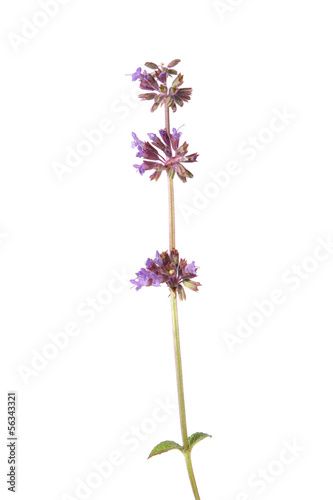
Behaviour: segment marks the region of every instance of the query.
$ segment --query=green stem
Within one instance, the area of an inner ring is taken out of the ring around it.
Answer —
[[[170,294],[171,300],[172,325],[173,329],[174,350],[176,367],[177,388],[180,420],[181,430],[183,442],[183,445],[187,450],[188,446],[188,440],[186,419],[185,404],[183,381],[182,368],[180,345],[179,332],[178,314],[177,301],[176,291],[171,290]]]
[[[195,478],[191,459],[191,453],[189,450],[185,455],[185,459],[188,473],[190,480],[194,496],[196,500],[200,500],[200,498]]]
[[[188,473],[194,496],[196,500],[200,500],[199,494],[195,479],[191,458],[191,452],[189,448],[187,429],[183,380],[181,356],[179,332],[178,310],[177,303],[177,291],[171,290],[170,293],[174,349],[176,371],[177,387],[179,411],[181,431],[183,443],[185,460]],[[169,248],[170,252],[175,246],[175,207],[174,196],[173,179],[168,178],[169,210]],[[169,107],[165,104],[165,124],[167,132],[170,134],[170,122]]]

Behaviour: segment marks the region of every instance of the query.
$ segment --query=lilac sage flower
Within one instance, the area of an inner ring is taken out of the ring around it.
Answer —
[[[179,140],[182,134],[173,128],[173,133],[169,134],[166,129],[159,130],[160,139],[156,134],[150,133],[148,135],[152,143],[140,141],[134,132],[132,134],[133,139],[132,146],[138,149],[136,156],[144,159],[142,165],[135,164],[134,167],[139,170],[141,176],[147,170],[154,170],[149,179],[157,181],[161,175],[162,171],[166,171],[167,175],[172,178],[177,174],[180,179],[184,182],[193,177],[192,173],[184,167],[183,163],[192,163],[197,161],[198,156],[197,152],[188,156],[188,144],[185,142],[179,147]],[[158,151],[159,149],[163,154]]]
[[[159,287],[163,282],[172,290],[178,293],[180,300],[187,299],[183,285],[194,291],[199,291],[198,287],[201,286],[200,283],[192,280],[198,275],[196,273],[198,268],[193,261],[189,265],[185,259],[179,259],[179,252],[174,249],[170,253],[166,251],[160,254],[157,250],[155,259],[148,258],[146,262],[146,267],[141,269],[136,275],[136,279],[131,280],[131,283],[135,286],[137,291],[141,289],[144,286],[152,286]]]
[[[169,107],[175,112],[178,106],[182,107],[184,103],[189,101],[192,93],[192,88],[183,88],[184,78],[182,74],[173,69],[180,61],[179,59],[175,59],[166,66],[164,64],[158,65],[149,61],[144,65],[153,71],[149,73],[145,70],[142,74],[141,68],[137,68],[136,72],[127,76],[132,76],[132,81],[140,80],[140,88],[146,91],[146,92],[138,96],[143,100],[154,100],[154,103],[151,109],[152,113],[164,104]],[[167,80],[170,76],[174,78],[169,87],[167,87]]]
[[[142,74],[142,71],[140,66],[133,74],[128,75],[126,76],[130,76],[132,77],[132,81],[136,81],[137,79],[141,78]]]

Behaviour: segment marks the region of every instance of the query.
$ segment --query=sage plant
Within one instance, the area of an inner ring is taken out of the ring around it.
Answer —
[[[145,92],[138,96],[143,100],[154,101],[150,111],[155,112],[159,107],[164,107],[165,119],[165,126],[157,133],[147,133],[149,141],[141,141],[133,131],[132,147],[137,149],[136,156],[141,159],[141,163],[133,166],[142,176],[147,171],[152,171],[149,179],[157,181],[165,171],[167,179],[169,207],[169,250],[160,253],[156,251],[155,259],[148,258],[144,266],[136,275],[136,279],[131,280],[137,291],[144,287],[160,287],[164,282],[169,289],[170,298],[177,386],[180,423],[182,438],[182,445],[172,441],[163,441],[152,450],[148,458],[175,449],[179,450],[184,456],[189,477],[195,499],[200,500],[192,465],[191,452],[195,444],[207,437],[212,437],[205,433],[197,432],[188,437],[182,370],[177,300],[183,301],[186,297],[185,288],[195,291],[199,290],[200,283],[195,280],[198,268],[193,260],[190,264],[185,258],[181,258],[176,248],[175,235],[175,213],[174,184],[175,173],[183,183],[194,176],[184,165],[197,162],[198,153],[188,154],[189,145],[181,140],[182,132],[178,129],[170,127],[170,108],[174,112],[191,99],[192,89],[183,87],[184,76],[173,68],[181,61],[176,58],[166,66],[149,62],[144,65],[152,71],[143,70],[139,67],[131,76],[133,81],[139,81],[140,87]],[[173,79],[169,86],[169,78]]]

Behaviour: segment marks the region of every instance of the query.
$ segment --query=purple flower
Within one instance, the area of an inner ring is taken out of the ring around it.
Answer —
[[[144,142],[138,139],[137,135],[133,132],[132,131],[132,136],[134,140],[132,142],[132,148],[138,147],[141,146],[141,148],[144,144]]]
[[[166,71],[161,71],[157,76],[157,77],[165,86],[167,79],[167,75]]]
[[[139,175],[143,175],[145,172],[145,167],[142,163],[142,165],[141,165],[136,164],[132,166],[137,169],[137,171],[141,174]]]
[[[125,76],[130,76],[132,77],[132,81],[135,81],[143,76],[142,73],[141,67],[140,67],[132,74],[127,75]]]
[[[163,261],[158,251],[156,251],[155,260],[154,258],[153,262],[160,267],[163,265]]]
[[[153,133],[149,133],[147,134],[150,139],[155,142],[157,141],[157,135]]]
[[[137,273],[136,274],[137,278],[134,280],[130,280],[131,283],[136,286],[136,291],[140,290],[143,286],[152,286],[159,287],[162,280],[162,277],[161,277],[157,275],[153,272],[144,268],[140,268],[142,269]]]
[[[197,266],[196,268],[195,263],[193,260],[192,263],[187,265],[185,268],[185,272],[187,272],[189,274],[196,274],[196,272]]]
[[[175,140],[179,140],[182,134],[182,132],[178,132],[177,129],[173,128],[172,131],[173,132],[172,135]]]
[[[131,145],[133,149],[134,148],[136,147],[138,150],[137,154],[135,155],[138,157],[143,157],[143,152],[144,142],[138,139],[137,135],[133,132],[132,133],[133,140]]]

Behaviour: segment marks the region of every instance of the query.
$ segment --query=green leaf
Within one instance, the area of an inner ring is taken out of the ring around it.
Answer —
[[[212,437],[212,436],[205,433],[198,432],[193,434],[188,438],[189,442],[189,448],[191,451],[194,446],[196,444],[207,437]]]
[[[177,443],[173,441],[164,441],[160,443],[151,451],[151,452],[148,458],[148,459],[152,457],[153,456],[164,453],[171,450],[177,449],[183,452],[183,447],[181,446]]]

